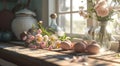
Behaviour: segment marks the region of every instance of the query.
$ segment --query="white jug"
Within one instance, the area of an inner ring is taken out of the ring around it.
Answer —
[[[37,15],[33,12],[27,9],[23,9],[17,12],[16,13],[16,18],[13,20],[12,25],[12,30],[19,41],[20,39],[20,35],[23,31],[27,31],[31,28],[32,28],[33,25],[37,26],[37,20],[33,17]]]

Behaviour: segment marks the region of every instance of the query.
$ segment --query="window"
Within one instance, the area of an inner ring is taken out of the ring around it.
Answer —
[[[57,20],[60,27],[68,34],[84,34],[85,32],[85,31],[87,24],[87,20],[85,19],[81,16],[80,16],[78,12],[79,12],[79,7],[84,5],[84,9],[87,10],[87,0],[57,0],[57,5],[56,3],[57,8],[58,20]]]
[[[66,33],[72,35],[77,35],[75,34],[79,35],[82,34],[86,34],[87,30],[88,27],[92,25],[93,25],[92,21],[85,19],[83,18],[85,17],[80,16],[79,13],[79,7],[84,5],[84,10],[88,10],[86,9],[89,8],[90,3],[86,1],[90,1],[88,0],[55,0],[57,4],[56,5],[56,12],[58,16],[57,20],[58,24],[65,32]],[[115,14],[112,16],[113,20],[108,22],[110,23],[109,27],[113,35],[114,34],[120,34],[120,31],[118,31],[120,28],[120,22],[119,24],[120,16],[119,18],[120,14],[119,11],[114,13],[116,13],[116,16]],[[119,0],[114,1],[114,0],[108,0],[108,4],[115,5],[115,6],[119,6]],[[112,4],[111,1],[113,1]]]

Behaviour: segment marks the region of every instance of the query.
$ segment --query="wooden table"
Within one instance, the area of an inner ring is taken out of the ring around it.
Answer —
[[[106,52],[101,54],[93,55],[86,55],[82,53],[74,53],[71,51],[65,51],[57,50],[49,51],[44,49],[32,50],[28,48],[26,48],[23,46],[16,45],[11,43],[0,43],[0,57],[6,60],[16,64],[19,66],[120,66],[120,57],[118,57],[116,58],[117,53],[113,52],[109,51],[111,52]],[[71,58],[72,60],[73,56],[77,56],[82,57],[84,55],[88,57],[89,58],[85,58],[87,59],[86,62],[71,62]]]

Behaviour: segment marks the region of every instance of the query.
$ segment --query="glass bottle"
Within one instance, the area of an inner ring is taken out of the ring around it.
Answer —
[[[57,15],[55,13],[50,15],[51,19],[51,22],[50,27],[54,33],[58,35],[59,36],[63,36],[64,34],[64,32],[61,27],[57,25],[56,21]]]

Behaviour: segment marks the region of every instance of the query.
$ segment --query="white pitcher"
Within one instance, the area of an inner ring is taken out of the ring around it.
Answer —
[[[36,14],[30,10],[26,9],[23,9],[17,12],[16,13],[16,18],[13,20],[12,25],[12,30],[17,38],[18,38],[19,41],[20,39],[20,34],[24,31],[28,31],[33,25],[37,26],[37,20],[33,17],[37,15]]]

